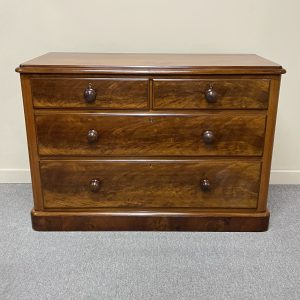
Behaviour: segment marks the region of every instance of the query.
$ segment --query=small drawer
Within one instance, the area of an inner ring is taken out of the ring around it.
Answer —
[[[147,109],[149,106],[148,96],[149,92],[147,79],[124,78],[31,78],[31,86],[33,102],[34,107],[39,108],[76,108],[99,109]]]
[[[216,79],[198,79],[155,79],[153,83],[153,94],[154,108],[157,109],[268,109],[269,89],[270,80],[258,79],[234,79],[230,80]]]
[[[36,116],[36,122],[39,154],[45,156],[57,155],[90,156],[174,156],[182,155],[187,156],[261,156],[263,147],[266,115],[262,113],[242,112],[226,112],[163,115],[159,114],[127,114],[97,113],[43,113]]]
[[[261,165],[259,161],[231,160],[183,160],[165,161],[161,160],[139,161],[49,161],[40,161],[41,177],[44,201],[44,207],[48,209],[62,209],[83,208],[87,209],[115,207],[122,208],[155,208],[163,207],[173,208],[177,207],[182,208],[192,207],[197,208],[256,208],[259,188],[260,169]]]

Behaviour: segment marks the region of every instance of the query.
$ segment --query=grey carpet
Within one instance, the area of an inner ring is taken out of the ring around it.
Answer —
[[[265,233],[174,233],[152,232],[34,232],[31,228],[29,213],[32,205],[31,187],[27,184],[1,184],[0,189],[0,299],[158,299],[300,299],[300,186],[271,186],[269,199],[271,213],[271,222],[269,231]]]

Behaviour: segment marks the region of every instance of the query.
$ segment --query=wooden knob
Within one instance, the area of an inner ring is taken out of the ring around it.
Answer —
[[[101,186],[101,181],[98,179],[92,179],[90,182],[89,188],[90,186],[90,191],[95,193],[99,191]]]
[[[96,98],[96,94],[97,94],[95,89],[92,88],[92,84],[90,82],[88,88],[85,89],[84,94],[84,98],[86,103],[91,103],[95,102]]]
[[[90,129],[87,134],[87,139],[89,143],[93,143],[98,141],[99,136],[97,131],[93,129]]]
[[[205,92],[205,97],[207,102],[210,103],[215,103],[217,101],[218,97],[217,92],[214,90],[212,85],[210,85],[210,86]]]
[[[200,186],[202,191],[205,192],[206,192],[210,191],[210,187],[211,187],[210,183],[208,179],[202,179],[200,182]]]
[[[213,132],[209,130],[205,130],[207,131],[204,131],[202,136],[204,143],[210,145],[208,144],[213,144],[215,140],[215,137]]]

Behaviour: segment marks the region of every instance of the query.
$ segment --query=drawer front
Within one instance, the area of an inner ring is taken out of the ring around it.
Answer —
[[[143,208],[168,207],[223,208],[255,208],[257,204],[260,172],[260,161],[249,162],[241,160],[223,160],[157,161],[52,161],[41,161],[40,165],[44,202],[45,208],[102,208],[106,207]]]
[[[31,81],[31,88],[34,107],[39,108],[82,108],[113,109],[148,109],[148,79],[140,79],[102,78],[98,79],[92,78],[88,79],[80,78],[33,78]]]
[[[125,156],[166,156],[183,155],[196,156],[200,155],[249,156],[258,156],[262,155],[265,127],[265,113],[253,113],[217,112],[219,113],[164,115],[127,115],[92,113],[88,114],[76,113],[68,114],[62,113],[37,115],[36,120],[39,155],[58,155]]]
[[[270,81],[261,79],[218,80],[175,79],[155,79],[153,85],[154,108],[157,109],[267,109],[269,96],[269,87]]]

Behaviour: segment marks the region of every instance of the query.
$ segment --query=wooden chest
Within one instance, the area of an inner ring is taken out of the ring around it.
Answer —
[[[268,229],[269,214],[267,207],[267,199],[275,124],[281,74],[286,72],[281,66],[255,55],[104,54],[78,53],[49,53],[20,65],[17,69],[21,76],[34,199],[34,208],[32,212],[32,222],[34,230],[163,230],[186,231],[263,231]]]

